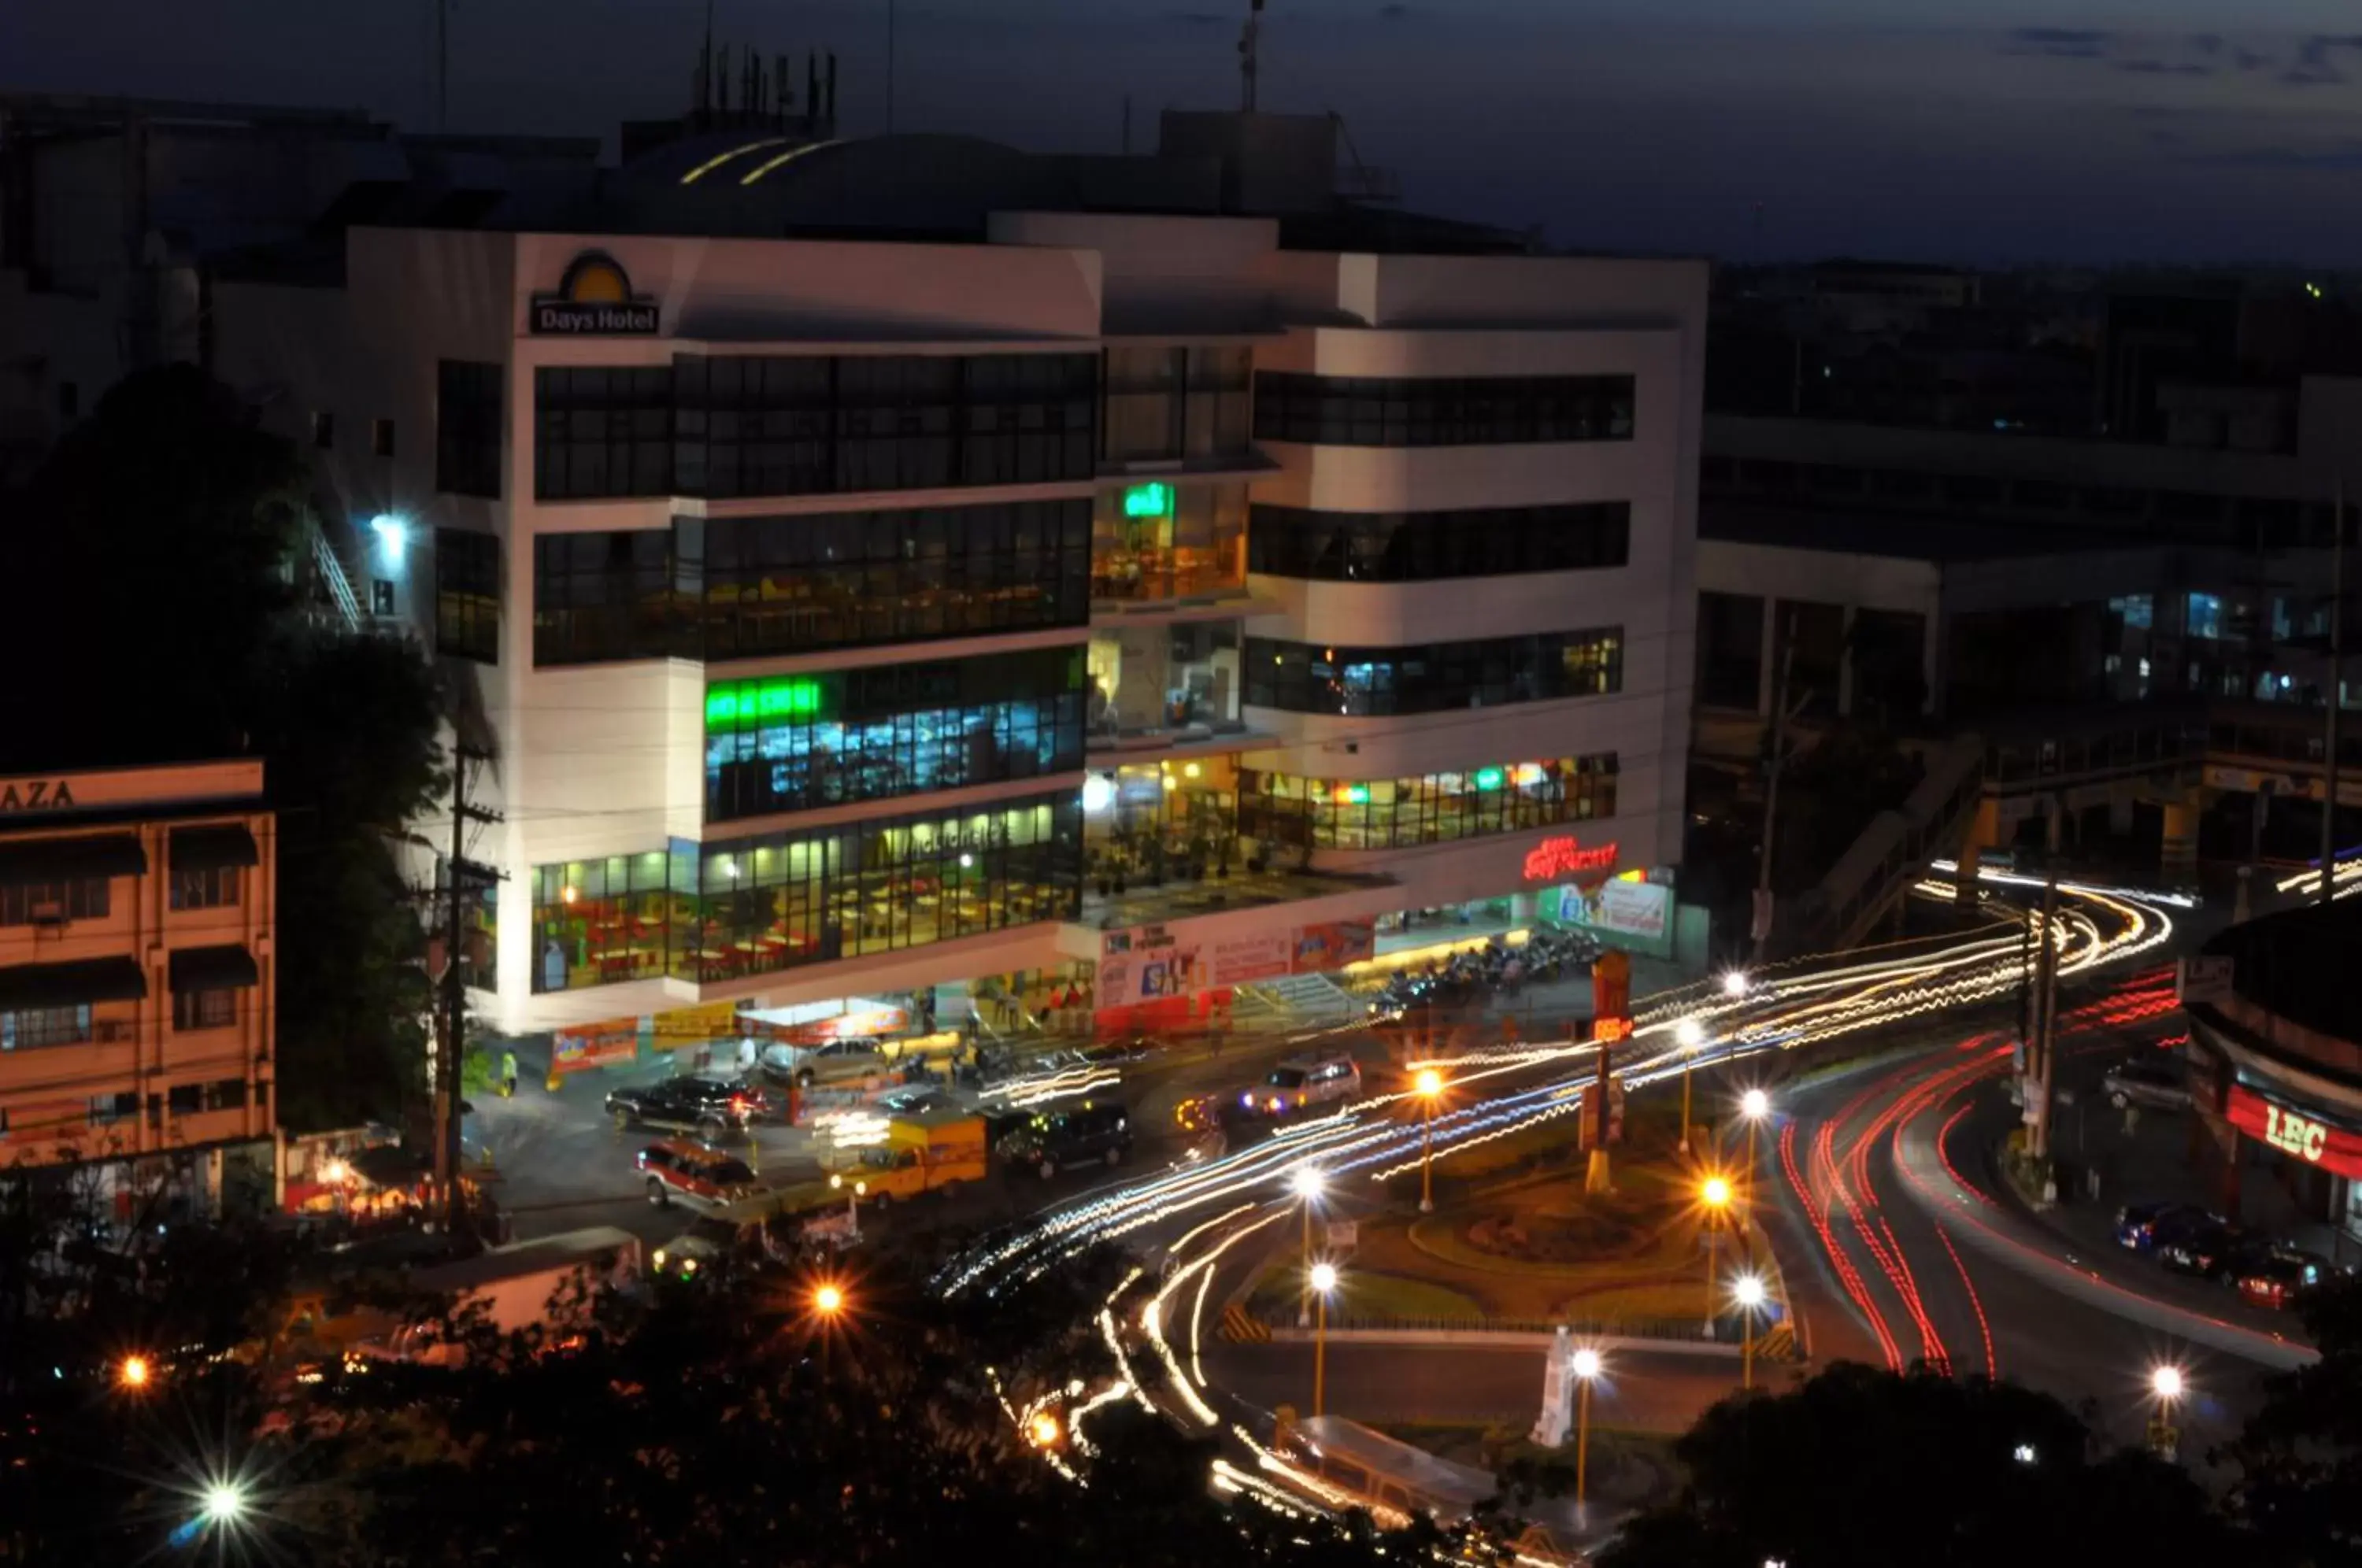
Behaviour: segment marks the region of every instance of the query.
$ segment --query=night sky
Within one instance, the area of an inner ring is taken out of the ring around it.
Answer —
[[[2083,0],[2075,6],[1943,0],[1624,0],[1606,5],[1527,0],[1271,0],[1264,33],[1264,107],[1341,112],[1364,160],[1399,171],[1409,206],[1521,226],[1540,224],[1557,245],[1752,257],[1849,253],[1980,261],[2278,260],[2339,266],[2362,250],[2362,10],[2346,0]],[[965,131],[1041,149],[1116,150],[1126,92],[1135,104],[1135,147],[1151,145],[1157,108],[1236,106],[1235,39],[1246,0],[906,0],[899,11],[898,128]],[[0,6],[0,81],[9,87],[364,106],[412,127],[429,128],[426,0],[54,0]],[[455,0],[452,128],[610,136],[618,119],[665,115],[683,105],[703,15],[702,0]],[[839,52],[844,128],[855,135],[884,128],[885,0],[790,5],[718,0],[719,33],[770,52],[822,45]]]

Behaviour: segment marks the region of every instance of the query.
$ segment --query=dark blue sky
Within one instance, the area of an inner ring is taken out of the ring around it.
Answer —
[[[1341,111],[1364,159],[1400,171],[1410,205],[1545,230],[1558,244],[1747,256],[1849,252],[1986,260],[2290,260],[2333,268],[2362,253],[2362,15],[2348,0],[2084,0],[2075,7],[1961,0],[1666,0],[1586,5],[1565,0],[1268,0],[1263,97],[1265,108]],[[1034,148],[1114,150],[1127,91],[1143,146],[1158,107],[1235,105],[1235,38],[1246,0],[907,0],[900,8],[899,127],[977,133]],[[428,0],[62,0],[0,7],[0,57],[9,87],[356,105],[414,126],[425,124]],[[669,113],[683,102],[704,9],[700,0],[454,0],[453,127],[610,135],[618,119]],[[841,105],[848,131],[882,129],[885,0],[793,5],[718,0],[719,31],[769,51],[833,46],[842,59]]]

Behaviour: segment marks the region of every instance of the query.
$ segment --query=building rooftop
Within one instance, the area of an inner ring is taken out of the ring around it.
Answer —
[[[2347,970],[2362,949],[2362,900],[2341,899],[2325,905],[2310,905],[2230,926],[2203,944],[2204,954],[2235,959],[2233,989],[2238,996],[2276,1015],[2312,1031],[2348,1042],[2362,1043],[2362,997]]]
[[[2120,531],[2112,533],[2047,524],[2014,525],[1902,513],[1880,513],[1707,499],[1699,507],[1700,539],[1948,564],[2124,549],[2143,542]]]

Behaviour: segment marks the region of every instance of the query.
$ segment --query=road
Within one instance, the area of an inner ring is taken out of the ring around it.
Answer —
[[[2142,1261],[2079,1248],[2004,1195],[1992,1156],[2019,1114],[2006,1092],[2010,1048],[2000,1031],[1930,1027],[1911,1046],[1854,1068],[1820,1077],[1788,1092],[1765,1191],[1778,1199],[1770,1223],[1818,1360],[1854,1359],[1901,1367],[1925,1361],[1960,1373],[2007,1376],[2079,1405],[2116,1439],[2137,1441],[2152,1411],[2148,1375],[2160,1364],[2183,1369],[2193,1392],[2179,1414],[2191,1452],[2228,1436],[2255,1403],[2262,1375],[2294,1358],[2281,1318],[2246,1307],[2218,1286],[2178,1279]],[[2092,1099],[2105,1064],[2149,1043],[2169,1017],[2170,977],[2150,973],[2109,987],[2061,1013],[2062,1084]]]

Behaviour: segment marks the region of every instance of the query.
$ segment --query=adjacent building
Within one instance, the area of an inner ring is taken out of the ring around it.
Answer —
[[[680,138],[628,163],[563,231],[352,227],[337,278],[223,281],[214,290],[215,369],[319,458],[323,510],[367,560],[369,604],[415,627],[464,691],[460,738],[490,755],[474,791],[500,817],[468,850],[502,875],[476,903],[475,1005],[510,1033],[976,984],[1087,995],[1109,1019],[1357,956],[1415,912],[1483,903],[1502,922],[1558,915],[1625,877],[1622,910],[1664,941],[1682,828],[1705,282],[1703,262],[1531,256],[1514,237],[1341,200],[1334,125],[1278,116],[1167,116],[1153,156],[1046,159],[959,137],[835,141],[787,128]]]
[[[263,764],[250,759],[12,777],[0,780],[0,1190],[18,1181],[83,1179],[122,1217],[166,1218],[273,1198],[275,823],[263,800]]]

